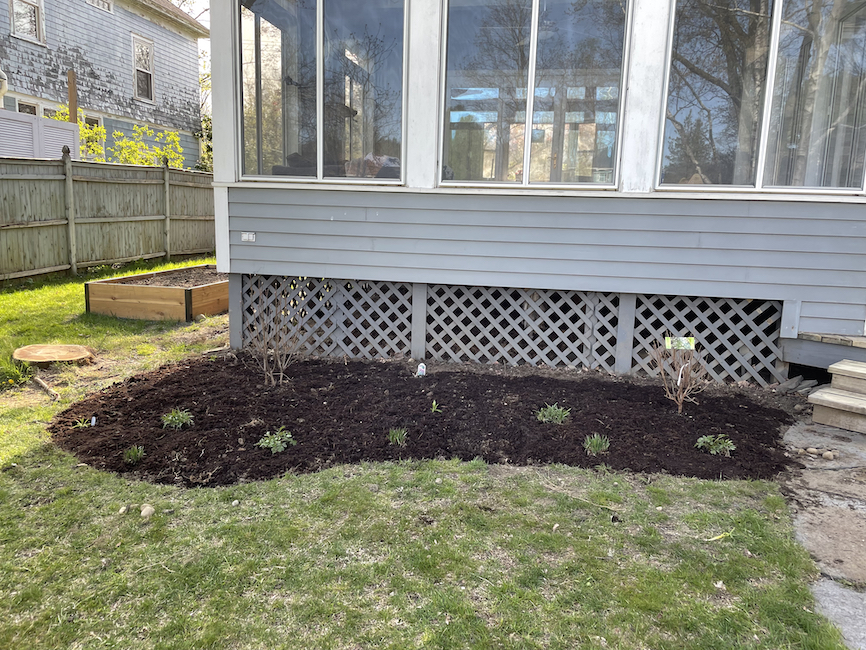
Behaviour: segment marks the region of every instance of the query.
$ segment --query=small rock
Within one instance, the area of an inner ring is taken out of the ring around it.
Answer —
[[[154,507],[148,504],[143,504],[141,510],[141,517],[147,519],[148,519],[156,513]]]
[[[807,408],[805,405],[801,404],[796,404],[794,407],[794,411],[800,413],[798,412],[802,412]]]
[[[200,314],[196,316],[195,320],[198,322],[203,322],[208,319],[207,318],[204,314]]]
[[[379,490],[379,486],[376,484],[372,484],[369,486],[369,490],[374,493],[378,492]]]
[[[823,458],[827,460],[833,460],[835,457],[832,451],[825,451],[822,455]]]
[[[801,456],[804,455],[806,455],[806,449],[802,448],[798,448],[797,450],[797,454]]]
[[[818,454],[818,450],[817,449],[813,447],[810,447],[806,449],[807,454],[816,455]]]
[[[240,505],[240,501],[236,499],[237,500],[233,500],[231,505],[236,507]]]
[[[786,393],[794,390],[800,383],[804,378],[801,376],[796,376],[796,377],[789,379],[786,381],[781,383],[777,388],[778,392]]]
[[[442,479],[440,478],[436,478],[434,482],[434,483],[438,485],[442,484]]]
[[[123,515],[127,513],[128,509],[128,507],[126,506],[122,506],[119,510],[118,514]]]
[[[657,506],[656,509],[657,511],[661,511],[663,510],[662,506]]]

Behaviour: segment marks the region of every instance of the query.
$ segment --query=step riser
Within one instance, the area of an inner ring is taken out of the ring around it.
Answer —
[[[859,394],[866,396],[866,379],[858,378],[835,374],[832,377],[831,387],[837,389]]]
[[[860,433],[866,434],[866,415],[849,412],[815,404],[813,408],[812,418],[815,423],[827,425]]]

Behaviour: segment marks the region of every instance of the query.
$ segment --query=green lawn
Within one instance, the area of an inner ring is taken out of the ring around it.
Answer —
[[[815,576],[814,564],[793,539],[790,513],[775,484],[757,481],[714,482],[555,467],[511,468],[446,460],[338,467],[314,474],[224,488],[187,490],[132,481],[87,468],[49,443],[44,427],[59,409],[85,394],[138,371],[222,345],[227,339],[225,316],[191,324],[158,324],[84,315],[82,281],[55,280],[0,291],[0,339],[6,389],[0,393],[0,648],[234,648],[622,648],[626,649],[843,648],[837,631],[815,613],[807,582]],[[62,395],[59,403],[31,386],[7,360],[12,348],[34,342],[84,342],[98,351],[98,364],[39,372]],[[157,513],[147,521],[138,514],[142,503],[153,505]]]

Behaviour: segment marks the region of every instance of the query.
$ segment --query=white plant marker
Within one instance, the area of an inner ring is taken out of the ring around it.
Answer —
[[[92,416],[90,426],[92,427],[96,426],[97,419],[96,416]]]
[[[426,366],[424,363],[420,363],[415,374],[416,377],[422,377],[426,375]]]

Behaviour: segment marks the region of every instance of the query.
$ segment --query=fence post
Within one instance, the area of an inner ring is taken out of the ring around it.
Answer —
[[[411,334],[411,343],[410,352],[413,359],[420,360],[424,359],[426,348],[426,327],[427,305],[427,283],[413,283],[412,288]]]
[[[636,295],[621,293],[619,297],[617,335],[614,370],[618,374],[628,374],[632,368],[632,354],[634,330],[634,322],[636,310]]]
[[[73,186],[73,170],[69,147],[64,145],[62,151],[62,160],[64,164],[65,182],[65,217],[67,221],[68,235],[68,255],[70,266],[70,270],[73,275],[77,275],[77,249],[75,225],[75,212]]]
[[[171,219],[170,198],[170,171],[168,163],[168,157],[163,157],[164,195],[164,212],[165,216],[164,227],[164,237],[165,257],[166,261],[170,261],[171,248],[170,223]]]

